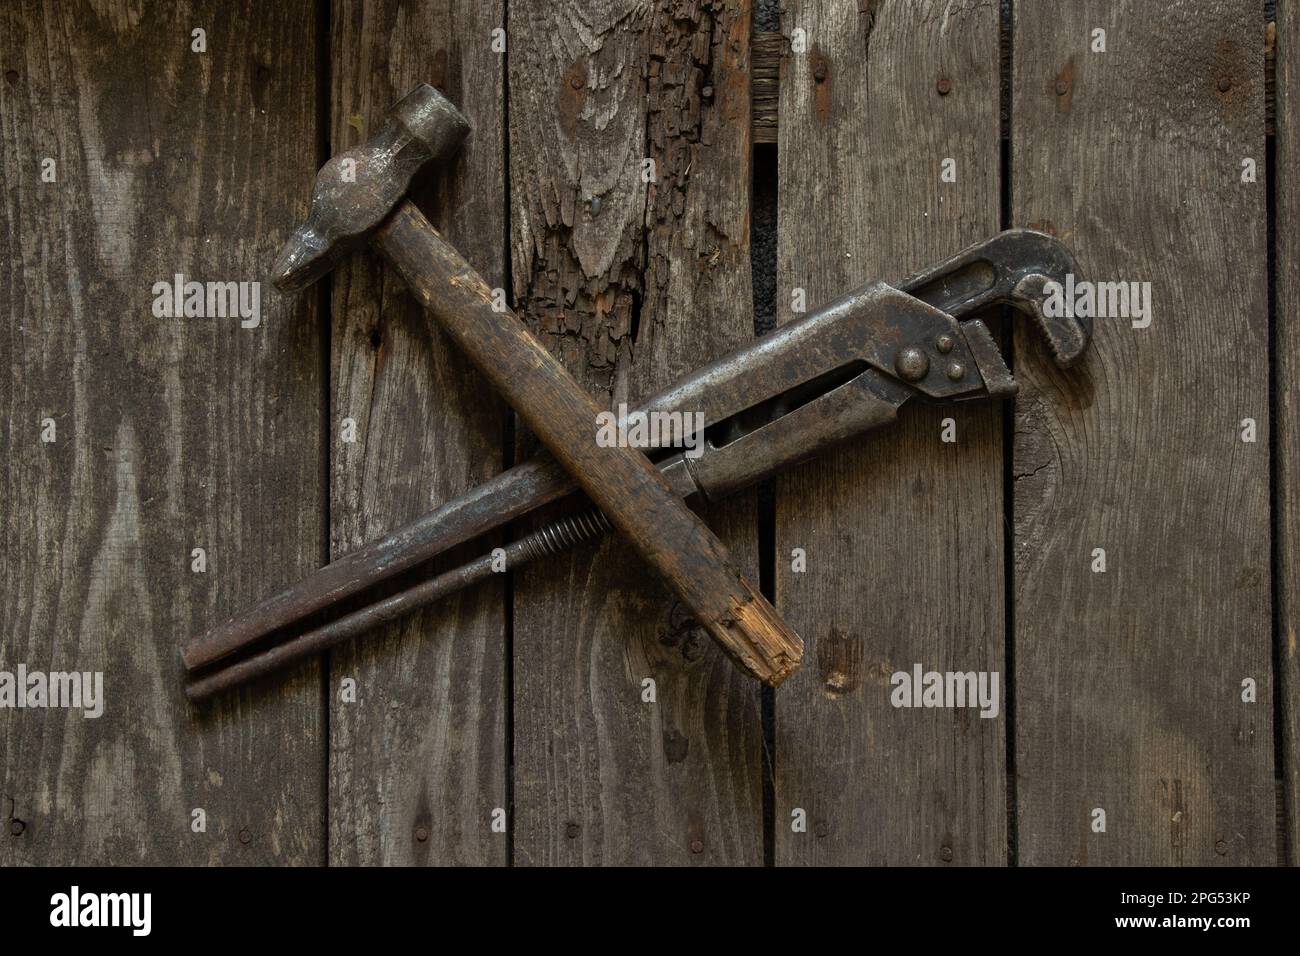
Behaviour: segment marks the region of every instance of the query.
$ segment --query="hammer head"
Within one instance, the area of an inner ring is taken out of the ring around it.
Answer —
[[[273,267],[272,282],[283,293],[300,291],[328,271],[334,263],[360,245],[402,199],[415,173],[427,162],[449,156],[460,146],[470,129],[467,119],[451,102],[431,86],[422,83],[391,107],[382,130],[366,143],[331,158],[317,174],[309,216],[285,244]]]

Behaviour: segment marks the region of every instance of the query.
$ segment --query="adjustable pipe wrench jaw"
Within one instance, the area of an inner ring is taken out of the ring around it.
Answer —
[[[1031,316],[1048,340],[1058,365],[1068,366],[1083,356],[1091,331],[1086,321],[1046,315],[1048,282],[1064,282],[1066,274],[1077,273],[1073,259],[1058,239],[1028,230],[1012,230],[978,244],[936,266],[896,284],[870,283],[698,370],[646,404],[646,412],[702,412],[707,427],[695,455],[679,455],[660,466],[682,496],[721,497],[789,465],[895,421],[899,407],[918,396],[939,402],[1015,395],[1017,386],[988,327],[973,314],[1003,303]]]
[[[1033,230],[1014,229],[977,244],[940,263],[899,283],[898,288],[956,318],[965,339],[966,347],[984,384],[982,389],[944,396],[950,398],[1011,397],[1018,387],[985,323],[977,318],[963,318],[996,305],[1006,305],[1032,318],[1046,339],[1057,364],[1064,368],[1076,364],[1085,352],[1091,337],[1091,318],[1048,315],[1047,303],[1054,283],[1058,294],[1069,276],[1080,277],[1077,263],[1067,248],[1056,238]]]
[[[1053,236],[1027,229],[1011,229],[976,244],[943,261],[898,283],[897,287],[961,320],[992,305],[1008,305],[1033,318],[1048,342],[1057,364],[1064,368],[1076,364],[1085,352],[1091,338],[1091,319],[1046,315],[1049,283],[1064,287],[1068,276],[1081,277],[1077,262],[1066,246]]]
[[[991,332],[983,321],[975,317],[962,322],[913,298],[907,317],[895,319],[912,328],[923,313],[928,320],[929,330],[917,330],[897,352],[894,367],[888,374],[927,398],[948,401],[962,401],[986,398],[1010,398],[1017,393],[1018,387]],[[946,381],[936,381],[935,366],[941,368]]]
[[[1015,395],[1017,387],[987,326],[976,318],[961,323],[954,316],[910,295],[884,286],[891,298],[882,323],[880,343],[887,346],[866,359],[875,368],[928,399],[944,401]]]

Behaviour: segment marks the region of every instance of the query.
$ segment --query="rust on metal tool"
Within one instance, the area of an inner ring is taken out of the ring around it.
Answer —
[[[470,127],[456,108],[428,84],[421,84],[392,108],[385,126],[372,141],[328,162],[318,174],[310,216],[288,241],[275,266],[275,283],[283,290],[299,290],[327,271],[342,256],[367,239],[390,259],[434,318],[643,557],[669,583],[700,623],[746,672],[775,687],[797,669],[802,656],[802,641],[735,565],[726,548],[701,519],[683,504],[651,462],[637,450],[620,445],[601,447],[594,442],[599,410],[594,401],[511,311],[496,308],[486,283],[404,195],[416,168],[457,148]],[[235,650],[237,632],[228,630],[185,648],[186,663],[216,660]]]
[[[661,460],[658,467],[679,497],[715,500],[895,419],[898,407],[919,393],[915,386],[927,376],[931,362],[973,361],[975,376],[963,386],[944,370],[948,383],[935,382],[948,398],[1007,397],[1017,389],[985,324],[972,315],[995,305],[1008,305],[1036,319],[1060,365],[1072,365],[1082,357],[1091,333],[1086,320],[1048,321],[1043,312],[1044,286],[1079,272],[1071,255],[1057,239],[1027,230],[1010,230],[973,246],[938,265],[894,285],[912,298],[899,300],[888,287],[866,287],[695,372],[640,407],[639,411],[709,408],[703,454],[693,460],[679,452]],[[544,453],[470,491],[387,538],[348,555],[277,597],[318,609],[331,602],[324,597],[344,579],[359,590],[384,580],[389,567],[406,568],[572,492],[576,484]],[[195,701],[325,649],[491,575],[491,559],[485,556],[191,683],[186,691]],[[595,536],[608,528],[597,510],[565,519],[506,546],[507,566],[512,568]],[[926,373],[899,375],[899,355],[913,349],[925,357]],[[879,369],[869,366],[859,343],[872,338],[897,342],[896,352],[872,352]],[[918,303],[924,303],[961,321],[955,330]],[[256,636],[258,614],[236,619]]]
[[[664,578],[700,624],[746,673],[776,687],[798,668],[804,648],[801,640],[735,565],[727,549],[700,517],[685,505],[646,456],[634,448],[597,446],[594,435],[601,408],[511,310],[497,311],[490,288],[463,258],[442,238],[413,204],[405,200],[376,232],[376,245],[400,272],[418,299],[513,407],[530,430],[565,467],[613,525]]]

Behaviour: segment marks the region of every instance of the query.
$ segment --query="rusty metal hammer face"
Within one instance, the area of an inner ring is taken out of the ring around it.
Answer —
[[[422,84],[392,108],[386,125],[373,140],[332,160],[319,172],[309,219],[294,233],[275,265],[275,284],[282,289],[300,289],[328,270],[335,260],[367,239],[397,267],[418,300],[516,411],[518,415],[648,563],[662,574],[697,620],[745,671],[774,686],[798,668],[803,647],[800,639],[734,565],[724,545],[680,499],[660,472],[641,451],[619,445],[597,446],[596,427],[601,409],[511,311],[502,309],[485,282],[404,195],[414,173],[424,162],[447,155],[467,135],[468,121],[432,87]],[[200,658],[212,661],[235,649],[238,635],[227,632],[222,640],[187,654],[187,663]]]

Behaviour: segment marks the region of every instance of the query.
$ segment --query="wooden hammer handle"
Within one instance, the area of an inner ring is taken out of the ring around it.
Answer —
[[[674,493],[650,460],[636,449],[596,445],[598,405],[512,311],[494,309],[491,290],[468,262],[442,238],[413,203],[403,200],[371,238],[401,273],[416,296],[543,443],[568,470],[619,531],[628,538],[645,559],[664,576],[697,619],[745,671],[775,687],[798,668],[804,645],[751,583],[737,571],[724,545]]]

